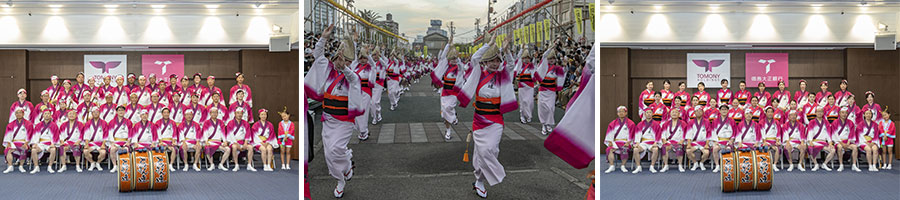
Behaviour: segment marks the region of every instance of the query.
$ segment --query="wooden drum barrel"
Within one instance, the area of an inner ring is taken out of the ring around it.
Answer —
[[[736,191],[737,186],[736,177],[736,152],[732,152],[728,150],[724,150],[726,151],[722,153],[720,162],[721,166],[720,174],[722,191],[725,192],[732,192]]]
[[[134,191],[144,191],[150,189],[151,169],[150,156],[150,152],[146,150],[139,150],[133,153],[134,163],[133,167],[135,184]]]
[[[767,148],[765,149],[761,149],[757,151],[754,157],[755,159],[756,166],[754,174],[754,189],[766,191],[771,189],[774,180],[773,178],[774,173],[772,167],[772,159],[770,153]]]
[[[164,149],[155,149],[151,154],[151,161],[152,165],[151,170],[151,181],[150,186],[152,190],[167,190],[169,181],[169,175],[168,164],[169,160],[168,155]]]
[[[736,179],[738,183],[738,191],[749,191],[753,190],[754,176],[755,165],[754,159],[755,151],[739,151],[736,159],[738,164],[737,171]]]
[[[118,188],[119,192],[129,192],[133,190],[135,186],[134,177],[134,173],[132,169],[133,161],[132,154],[127,152],[127,150],[123,150],[118,152],[117,153],[116,159],[118,170],[117,176]]]

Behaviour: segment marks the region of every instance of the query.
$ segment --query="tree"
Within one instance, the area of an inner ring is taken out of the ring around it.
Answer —
[[[369,22],[370,23],[375,24],[375,21],[379,20],[381,17],[377,12],[370,10],[365,9],[358,11],[358,15],[363,19]],[[365,28],[365,38],[369,39],[373,38],[371,36],[372,31],[371,30],[372,28],[368,26],[364,26]]]

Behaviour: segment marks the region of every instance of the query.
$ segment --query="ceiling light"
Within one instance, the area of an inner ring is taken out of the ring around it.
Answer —
[[[0,7],[6,8],[10,8],[13,7],[11,2],[8,2],[8,3],[0,5]]]
[[[657,4],[653,6],[655,10],[662,10],[663,6],[664,5]]]
[[[166,5],[151,5],[151,8],[157,9],[161,9],[166,7]]]
[[[64,7],[62,5],[58,5],[54,4],[55,5],[50,5],[47,7],[54,8],[59,8]]]
[[[212,5],[206,5],[204,6],[208,9],[215,9],[219,8],[220,5],[210,4]]]
[[[105,8],[110,8],[110,9],[119,7],[119,5],[104,5]]]
[[[868,6],[867,2],[863,1],[864,2],[860,2],[859,6],[862,7]]]
[[[824,5],[820,4],[811,4],[812,7],[821,7]]]
[[[253,5],[253,8],[257,8],[257,9],[265,7],[264,6],[264,5],[260,3],[257,3]]]

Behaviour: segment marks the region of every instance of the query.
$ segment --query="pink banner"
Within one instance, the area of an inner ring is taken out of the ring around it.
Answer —
[[[777,83],[782,80],[787,82],[789,77],[788,60],[788,53],[747,53],[745,58],[746,76],[746,80],[748,87],[756,87],[761,81],[768,87],[777,87]]]
[[[168,76],[172,74],[177,75],[180,79],[184,74],[184,55],[142,55],[142,74],[149,76],[150,74],[154,74],[162,80],[168,81]]]

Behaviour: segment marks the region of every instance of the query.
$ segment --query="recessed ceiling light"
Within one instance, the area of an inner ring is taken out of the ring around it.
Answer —
[[[210,5],[206,5],[204,6],[208,9],[215,9],[219,8],[220,5],[211,4]]]
[[[11,8],[12,6],[12,4],[3,4],[1,5],[0,6],[0,7],[7,8]]]
[[[253,9],[254,8],[260,9],[258,8],[264,8],[265,5],[264,5],[260,3],[257,3],[253,5]]]
[[[166,5],[151,5],[151,8],[157,9],[161,9],[166,7]]]
[[[811,4],[812,7],[821,7],[824,5],[820,4]]]
[[[769,5],[767,4],[757,4],[757,7],[766,7]]]
[[[54,4],[55,5],[50,5],[47,7],[54,8],[59,8],[64,7],[62,5],[58,5]]]
[[[119,5],[104,5],[105,8],[115,8],[119,7]]]

